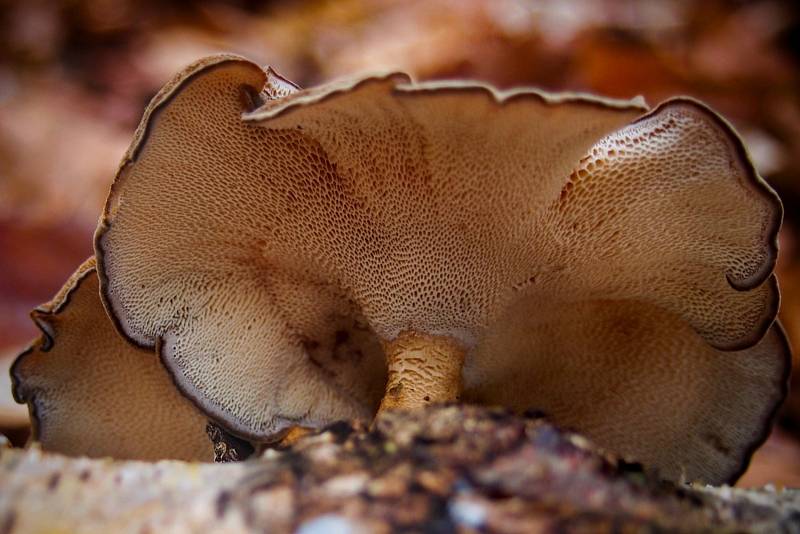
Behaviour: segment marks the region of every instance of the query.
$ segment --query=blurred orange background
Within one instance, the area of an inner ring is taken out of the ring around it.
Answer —
[[[672,95],[687,94],[703,100],[727,117],[742,135],[759,172],[779,191],[786,209],[779,262],[779,278],[783,295],[781,317],[792,340],[800,340],[800,220],[800,14],[796,3],[775,1],[601,0],[357,0],[280,2],[185,0],[167,5],[151,0],[102,0],[20,1],[0,0],[0,372],[0,416],[18,426],[3,429],[18,440],[24,435],[25,410],[11,404],[5,370],[14,355],[37,333],[27,315],[33,307],[48,300],[91,250],[91,237],[107,190],[147,101],[171,75],[201,56],[221,51],[236,52],[268,65],[303,87],[363,71],[404,70],[418,79],[477,78],[501,87],[532,85],[551,90],[587,91],[618,97],[644,96],[651,105]],[[795,387],[781,414],[778,426],[739,485],[800,485],[800,373],[795,373]]]

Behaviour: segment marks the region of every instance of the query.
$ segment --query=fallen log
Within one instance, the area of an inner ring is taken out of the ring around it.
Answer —
[[[800,492],[793,490],[751,490],[666,483],[640,466],[604,454],[581,436],[556,428],[537,414],[517,416],[502,410],[450,405],[411,412],[384,412],[371,428],[358,423],[339,422],[282,450],[269,450],[255,460],[210,464],[164,461],[155,463],[72,458],[37,450],[4,449],[0,454],[0,534],[23,532],[299,532],[304,534],[350,532],[519,532],[564,531],[597,532],[635,530],[800,532]]]

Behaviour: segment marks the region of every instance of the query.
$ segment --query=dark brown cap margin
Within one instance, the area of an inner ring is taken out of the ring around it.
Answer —
[[[781,353],[774,356],[781,358],[781,367],[778,380],[779,386],[771,402],[767,404],[762,421],[762,425],[754,440],[743,448],[739,463],[739,467],[725,479],[725,484],[734,485],[748,469],[755,451],[765,443],[770,434],[780,408],[788,394],[792,368],[792,350],[781,322],[777,319],[772,326],[781,346]]]
[[[628,100],[607,98],[589,94],[572,92],[552,93],[531,87],[524,87],[507,91],[500,90],[489,84],[456,80],[425,82],[414,82],[408,74],[401,72],[390,72],[365,77],[349,83],[343,83],[326,92],[301,92],[276,104],[272,104],[243,115],[244,121],[259,121],[273,119],[290,113],[305,106],[319,103],[356,90],[368,85],[389,82],[393,83],[392,94],[399,97],[410,97],[434,94],[438,95],[475,93],[484,95],[499,106],[520,100],[534,100],[546,105],[577,104],[608,109],[648,111],[649,107],[641,96]]]
[[[691,97],[682,96],[669,99],[661,103],[652,110],[638,119],[634,123],[645,120],[668,109],[676,107],[686,107],[707,119],[716,126],[731,147],[747,177],[750,186],[772,206],[772,213],[764,228],[765,245],[768,253],[767,259],[760,269],[746,279],[736,280],[726,273],[726,278],[731,287],[739,291],[745,291],[750,290],[762,284],[773,272],[776,264],[778,252],[778,235],[783,219],[783,205],[775,190],[759,175],[740,136],[729,122],[715,111],[705,104]]]
[[[153,121],[170,102],[198,76],[231,63],[242,63],[261,72],[263,78],[262,85],[267,80],[267,74],[261,67],[244,57],[233,54],[220,54],[201,59],[191,64],[165,84],[149,103],[135,132],[133,140],[122,160],[113,181],[93,239],[100,289],[100,300],[116,330],[128,341],[141,348],[154,349],[156,345],[156,340],[144,338],[136,335],[128,329],[121,318],[123,314],[116,309],[108,292],[109,285],[108,268],[105,262],[105,251],[102,238],[110,228],[117,209],[119,185],[126,177],[126,171],[130,164],[134,163],[140,151],[147,142]],[[262,86],[254,89],[256,94],[260,93]]]

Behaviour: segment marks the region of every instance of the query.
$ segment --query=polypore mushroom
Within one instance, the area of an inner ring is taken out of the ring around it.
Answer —
[[[122,459],[157,460],[167,458],[190,460],[212,460],[212,447],[205,432],[206,418],[178,393],[154,353],[132,346],[119,336],[106,314],[99,297],[94,257],[81,265],[52,301],[35,309],[31,315],[43,335],[18,357],[11,370],[14,396],[19,403],[28,403],[32,424],[32,436],[44,449],[68,454],[95,457],[109,456]]]
[[[243,58],[220,56],[200,61],[171,82],[151,104],[114,183],[95,240],[103,299],[124,335],[142,347],[156,347],[179,388],[205,412],[239,436],[256,441],[272,440],[294,423],[314,427],[338,418],[369,417],[380,406],[407,408],[465,397],[522,408],[539,406],[607,447],[661,468],[664,475],[717,482],[735,477],[761,439],[784,392],[787,347],[778,328],[765,335],[775,318],[779,298],[773,272],[782,207],[776,195],[754,171],[738,138],[724,121],[701,104],[687,99],[671,100],[648,112],[643,103],[569,94],[554,95],[528,89],[504,92],[471,83],[413,83],[402,73],[334,83],[274,100],[260,96],[269,74]],[[677,406],[688,413],[665,415]]]

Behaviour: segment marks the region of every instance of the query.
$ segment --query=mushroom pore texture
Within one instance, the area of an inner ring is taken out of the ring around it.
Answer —
[[[674,98],[649,111],[641,99],[626,101],[525,89],[505,91],[467,82],[414,83],[404,74],[370,76],[299,91],[272,71],[235,56],[214,56],[194,64],[168,84],[151,103],[115,180],[94,240],[103,299],[121,332],[141,347],[155,348],[181,391],[227,430],[253,441],[272,441],[294,425],[315,427],[339,418],[372,417],[378,408],[406,408],[462,398],[517,408],[540,408],[608,448],[659,468],[665,476],[718,482],[736,477],[763,436],[785,391],[788,349],[780,327],[773,327],[779,298],[773,273],[782,208],[776,195],[754,170],[738,137],[726,122],[697,101]]]
[[[139,349],[126,342],[115,330],[100,302],[94,257],[81,265],[52,301],[35,309],[31,316],[42,332],[40,338],[18,357],[11,370],[15,399],[28,404],[32,422],[33,438],[46,450],[72,455],[145,460],[173,459],[209,461],[212,457],[212,448],[205,433],[206,418],[174,388],[170,378],[153,352]]]

